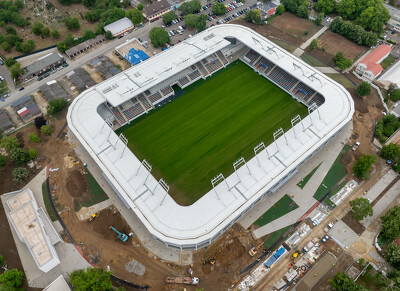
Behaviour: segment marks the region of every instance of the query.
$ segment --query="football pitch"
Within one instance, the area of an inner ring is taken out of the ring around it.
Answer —
[[[298,114],[302,117],[307,116],[307,108],[291,98],[288,94],[268,80],[256,73],[241,61],[237,61],[206,79],[198,81],[184,89],[184,93],[170,103],[150,113],[128,127],[124,132],[129,141],[128,146],[140,160],[145,159],[153,166],[152,174],[157,180],[162,177],[171,187],[169,193],[179,205],[190,205],[200,198],[212,188],[211,179],[221,172],[226,177],[233,173],[233,162],[242,156],[247,160],[254,156],[253,147],[262,141],[267,145],[273,141],[273,132],[281,127],[285,130],[291,127],[290,122],[291,118]]]

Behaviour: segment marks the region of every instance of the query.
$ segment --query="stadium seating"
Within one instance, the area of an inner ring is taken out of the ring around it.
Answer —
[[[142,93],[137,96],[137,97],[142,104],[147,110],[151,108],[151,105],[147,98],[145,97],[143,93]]]
[[[154,104],[155,103],[162,98],[162,97],[161,93],[157,91],[158,92],[156,92],[148,97],[150,101]]]
[[[298,81],[298,80],[277,66],[275,66],[275,68],[269,73],[268,77],[273,81],[278,84],[283,88],[289,91]]]
[[[190,82],[189,78],[186,76],[181,77],[178,81],[178,83],[181,88],[185,87],[186,84]]]
[[[221,51],[217,51],[216,53],[217,55],[224,65],[228,64],[228,61],[225,57]]]
[[[314,104],[312,103],[316,103],[316,104],[318,107],[322,105],[325,101],[325,99],[321,94],[317,93],[308,103],[310,105]]]
[[[199,70],[196,69],[196,70],[192,72],[189,74],[188,75],[188,76],[191,80],[192,81],[197,79],[201,77],[201,75],[199,71]]]
[[[197,66],[200,71],[203,77],[206,77],[208,74],[207,70],[206,70],[201,62],[197,62],[199,63],[196,63],[196,68]]]
[[[144,93],[145,96],[147,96],[151,95],[151,92],[148,90],[147,89]]]
[[[163,95],[166,96],[173,92],[173,89],[169,86],[165,86],[167,87],[164,87],[160,90]]]
[[[126,110],[123,111],[123,113],[125,116],[129,121],[133,119],[137,116],[144,112],[143,108],[142,107],[139,103],[136,103],[136,104]]]
[[[276,65],[274,64],[268,60],[263,57],[262,57],[255,63],[255,67],[259,69],[259,71],[260,71],[267,75],[274,67]]]
[[[219,60],[215,55],[212,55],[212,59],[208,62],[206,62],[205,66],[210,73],[212,73],[217,70],[223,67],[221,62]]]
[[[305,92],[306,92],[307,95],[311,96],[316,93],[315,92],[315,91],[303,83],[300,82],[293,90],[295,92],[300,89]]]
[[[119,112],[118,108],[113,107],[112,105],[107,102],[106,101],[107,106],[113,114],[119,124],[122,125],[126,123],[127,121],[120,111]]]
[[[245,57],[249,59],[250,60],[249,64],[253,64],[260,56],[258,53],[250,49],[245,55]]]

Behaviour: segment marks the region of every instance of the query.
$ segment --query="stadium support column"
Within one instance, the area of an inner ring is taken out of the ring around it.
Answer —
[[[297,115],[291,119],[291,121],[292,129],[296,139],[298,139],[298,136],[297,136],[295,128],[294,128],[296,124],[300,122],[302,126],[303,130],[304,133],[305,129],[305,128],[302,120],[300,116],[301,115]],[[301,144],[302,143],[300,139]]]

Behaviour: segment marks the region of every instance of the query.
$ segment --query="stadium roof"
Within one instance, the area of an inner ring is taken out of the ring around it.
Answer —
[[[132,22],[129,18],[125,17],[123,18],[118,20],[108,25],[104,26],[104,30],[106,31],[110,31],[113,35],[114,36],[118,35],[118,34],[127,30],[130,28],[133,28],[134,26]]]
[[[90,154],[112,184],[154,236],[170,246],[189,248],[201,246],[210,242],[217,237],[267,193],[276,191],[302,163],[333,137],[351,119],[354,112],[354,104],[350,95],[342,86],[249,28],[243,26],[230,24],[212,27],[149,59],[85,91],[72,102],[67,115],[69,127]],[[233,44],[224,38],[236,39],[290,73],[299,80],[325,97],[325,103],[311,113],[300,122],[255,157],[246,162],[252,176],[248,174],[247,167],[242,167],[237,170],[237,175],[233,174],[226,178],[227,183],[221,183],[193,204],[185,207],[178,205],[162,187],[155,188],[158,182],[151,174],[147,180],[147,172],[142,166],[139,171],[140,162],[130,150],[123,151],[125,147],[116,134],[110,131],[96,109],[107,100],[115,106],[122,103],[169,78],[219,50],[232,48]],[[148,189],[142,184],[146,178]],[[228,189],[227,185],[237,185]]]

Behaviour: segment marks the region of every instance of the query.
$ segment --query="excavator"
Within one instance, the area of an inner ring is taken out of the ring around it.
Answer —
[[[93,214],[88,218],[88,222],[91,222],[97,218],[98,218],[99,214],[99,212]]]
[[[254,247],[251,249],[249,251],[250,256],[253,256],[257,254],[258,253],[258,249],[265,243],[263,242],[258,245],[259,246]]]

